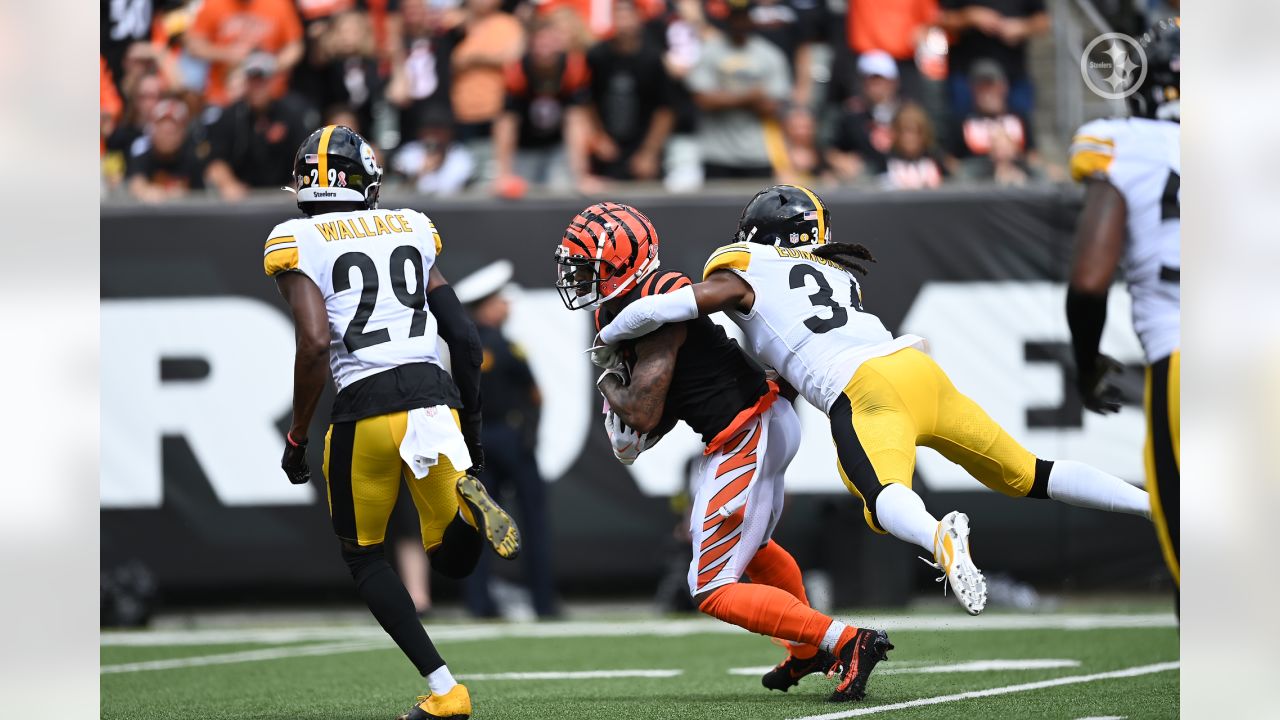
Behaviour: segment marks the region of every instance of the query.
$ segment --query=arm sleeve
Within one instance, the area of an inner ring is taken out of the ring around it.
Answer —
[[[483,357],[483,350],[476,327],[467,315],[451,286],[445,284],[428,293],[428,307],[436,318],[440,337],[444,340],[450,351],[453,378],[458,389],[466,412],[479,412],[481,403],[480,380],[480,368]]]
[[[1073,288],[1068,288],[1066,307],[1067,320],[1070,329],[1073,351],[1079,378],[1091,377],[1095,371],[1101,336],[1105,325],[1107,309],[1107,294],[1098,295],[1079,292]]]
[[[618,342],[643,336],[666,324],[695,320],[699,314],[695,296],[691,285],[669,293],[644,297],[630,304],[608,325],[600,331],[600,340],[607,344],[614,344]]]

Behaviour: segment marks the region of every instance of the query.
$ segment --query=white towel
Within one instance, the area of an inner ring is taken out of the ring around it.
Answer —
[[[447,456],[456,470],[464,471],[471,467],[471,459],[466,444],[449,407],[442,405],[432,407],[413,409],[408,412],[407,430],[399,448],[400,455],[417,478],[425,477],[433,466],[437,464],[441,454]]]

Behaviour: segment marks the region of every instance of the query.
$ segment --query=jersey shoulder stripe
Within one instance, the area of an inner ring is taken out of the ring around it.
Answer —
[[[1118,129],[1109,120],[1097,120],[1085,124],[1075,134],[1069,149],[1069,163],[1071,176],[1076,182],[1091,178],[1106,179],[1116,154],[1116,144],[1115,135]]]
[[[269,235],[264,247],[264,271],[269,276],[273,276],[281,272],[298,269],[299,260],[297,235],[294,229],[293,221],[287,221],[276,226]]]
[[[713,252],[704,267],[702,276],[704,280],[713,272],[724,269],[746,272],[749,267],[751,259],[751,249],[747,243],[735,243],[719,248]]]
[[[668,271],[651,274],[643,283],[641,289],[641,296],[665,294],[686,286],[692,285],[692,281],[685,275],[677,271]]]

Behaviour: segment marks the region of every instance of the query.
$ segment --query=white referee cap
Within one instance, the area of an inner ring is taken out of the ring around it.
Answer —
[[[481,300],[502,290],[511,280],[513,276],[513,266],[510,261],[503,259],[489,264],[470,274],[452,285],[460,302],[464,304],[470,304]]]

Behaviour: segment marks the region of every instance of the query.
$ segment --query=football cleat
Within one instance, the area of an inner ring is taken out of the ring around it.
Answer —
[[[868,679],[875,666],[881,661],[888,659],[888,651],[894,648],[885,631],[861,628],[857,630],[856,635],[838,649],[838,660],[843,669],[840,682],[829,698],[830,702],[860,701],[864,698]]]
[[[972,561],[969,543],[969,520],[964,513],[953,511],[942,518],[935,533],[934,542],[935,563],[921,558],[923,562],[944,573],[936,581],[944,583],[944,594],[949,583],[955,597],[969,614],[976,616],[982,612],[987,601],[987,586],[984,576]]]
[[[457,684],[450,691],[442,695],[435,695],[419,696],[416,704],[405,714],[398,716],[397,720],[464,720],[470,717],[472,711],[469,693],[464,685]]]
[[[496,553],[501,557],[508,560],[513,559],[519,554],[521,544],[519,531],[513,519],[494,501],[480,481],[468,473],[457,482],[456,491],[460,502],[466,504],[475,519],[477,528],[485,537]]]
[[[763,686],[768,689],[786,692],[792,687],[798,684],[802,678],[813,673],[833,671],[839,666],[840,662],[838,658],[830,652],[820,650],[809,658],[799,658],[789,653],[787,658],[762,676],[761,681]]]

